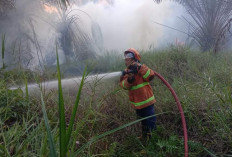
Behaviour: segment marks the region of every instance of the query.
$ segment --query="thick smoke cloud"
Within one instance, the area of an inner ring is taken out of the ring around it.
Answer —
[[[178,18],[182,16],[184,12],[183,7],[178,4],[170,2],[164,2],[160,4],[157,4],[152,1],[130,0],[115,0],[112,6],[106,3],[96,3],[90,2],[78,8],[84,11],[90,15],[92,19],[99,23],[103,34],[104,40],[104,45],[106,49],[116,49],[121,50],[125,49],[129,47],[134,47],[140,49],[148,49],[151,45],[155,48],[165,46],[169,43],[174,43],[178,40],[184,42],[187,37],[184,35],[178,32],[151,22],[154,21],[183,30],[185,27],[185,23]]]
[[[184,13],[184,9],[178,4],[170,2],[164,2],[160,4],[157,4],[152,1],[130,0],[111,0],[111,3],[101,0],[97,1],[81,3],[80,0],[78,4],[72,3],[68,11],[69,17],[76,16],[78,25],[92,38],[94,42],[92,51],[94,50],[99,54],[105,50],[119,50],[119,52],[130,47],[141,49],[157,48],[165,46],[169,43],[175,43],[176,40],[185,41],[186,36],[175,31],[153,23],[154,21],[183,30],[185,23],[178,18]],[[28,66],[31,68],[41,65],[48,64],[55,64],[55,44],[61,37],[60,29],[62,30],[64,24],[55,6],[46,6],[38,0],[21,0],[16,2],[15,8],[9,12],[6,19],[1,19],[0,28],[0,34],[6,33],[6,62],[16,65],[23,64],[22,66]],[[66,61],[65,53],[59,44],[58,46],[61,63]],[[78,34],[77,28],[72,30],[77,32],[75,33]],[[78,43],[76,43],[76,47],[78,48]],[[13,52],[13,55],[9,55]],[[21,55],[24,57],[19,57]]]
[[[7,16],[1,20],[0,34],[5,34],[6,38],[5,45],[6,43],[6,59],[5,57],[6,62],[10,63],[8,67],[11,66],[16,67],[14,66],[19,66],[32,68],[40,64],[44,64],[46,55],[52,51],[54,52],[55,48],[55,39],[57,36],[56,32],[52,24],[58,18],[44,11],[44,8],[40,1],[36,0],[35,1],[25,0],[21,0],[15,2],[15,8],[8,12]]]

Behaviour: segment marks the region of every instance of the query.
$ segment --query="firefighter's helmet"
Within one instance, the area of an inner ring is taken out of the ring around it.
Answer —
[[[138,61],[139,63],[141,61],[141,57],[139,53],[136,49],[132,48],[129,49],[124,52],[124,56],[129,53],[132,53],[134,57],[134,59]]]

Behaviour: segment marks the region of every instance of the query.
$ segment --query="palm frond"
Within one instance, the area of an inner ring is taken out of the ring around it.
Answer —
[[[231,20],[232,12],[232,1],[228,0],[183,0],[183,3],[182,3],[190,17],[190,19],[185,18],[190,27],[190,30],[191,34],[198,43],[200,46],[201,50],[205,51],[212,50],[212,48],[215,52],[217,51],[225,45],[225,43],[228,39],[227,35],[230,29]]]

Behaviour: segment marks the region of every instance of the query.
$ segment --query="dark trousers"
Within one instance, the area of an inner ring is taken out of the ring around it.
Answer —
[[[151,133],[151,131],[156,129],[156,116],[152,117],[144,120],[142,120],[141,124],[142,122],[142,131],[143,135],[147,136],[147,135]],[[136,113],[139,118],[142,118],[156,114],[155,113],[154,104],[151,105],[142,109],[138,109],[137,108]]]

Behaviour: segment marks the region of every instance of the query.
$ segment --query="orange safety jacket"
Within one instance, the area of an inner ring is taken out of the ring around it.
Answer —
[[[137,72],[139,73],[135,74],[134,73],[135,79],[132,83],[129,83],[127,80],[129,75],[127,74],[126,74],[120,78],[120,86],[124,89],[129,90],[129,98],[131,105],[134,109],[141,109],[153,104],[156,102],[151,86],[149,83],[154,77],[155,74],[154,74],[153,70],[149,69],[144,63]]]

